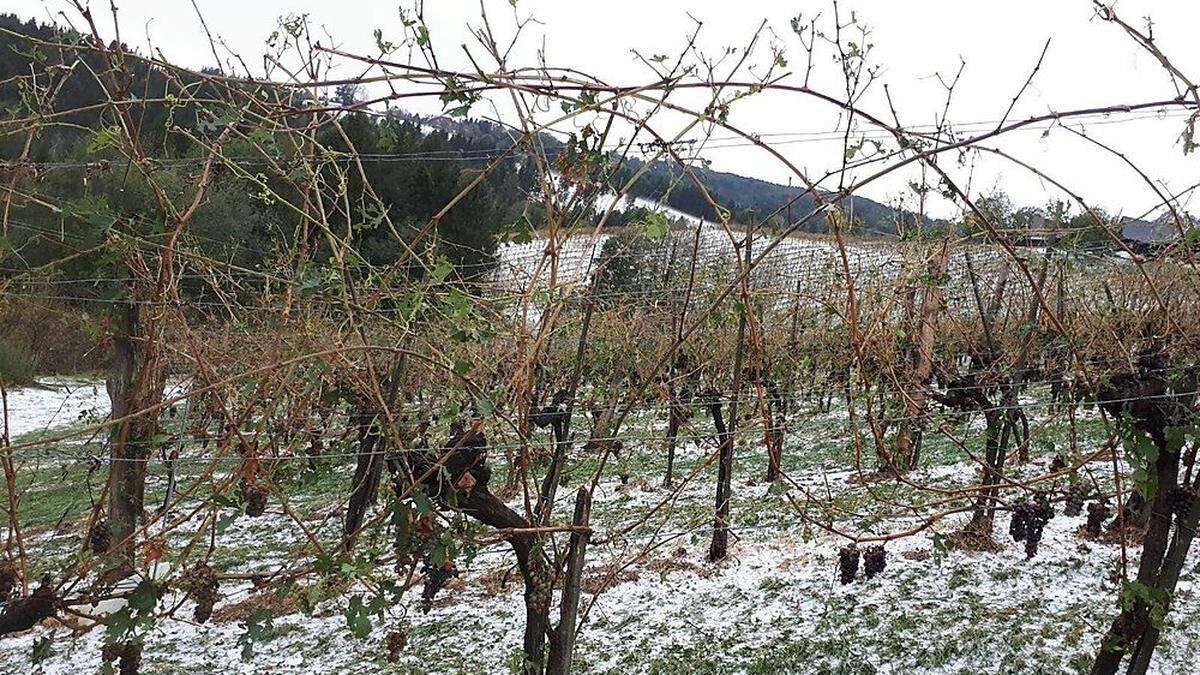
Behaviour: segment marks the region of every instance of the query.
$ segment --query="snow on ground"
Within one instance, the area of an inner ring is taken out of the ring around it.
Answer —
[[[756,255],[771,247],[752,273],[752,282],[761,287],[792,289],[799,281],[804,290],[822,289],[844,280],[847,266],[859,289],[893,283],[900,276],[906,263],[918,263],[929,251],[886,240],[851,240],[840,245],[832,239],[795,234],[780,239],[776,233],[764,232],[757,238],[753,249]],[[691,251],[697,226],[700,233],[698,248],[701,266],[712,269],[731,265],[742,255],[734,244],[744,238],[744,227],[738,224],[729,232],[723,226],[638,197],[634,202],[636,206],[660,212],[673,222],[683,224],[660,242],[664,248],[679,244],[681,251]],[[547,249],[550,243],[543,233],[536,233],[531,242],[501,244],[497,250],[497,266],[490,278],[500,287],[519,292],[549,286],[551,275]],[[557,245],[557,265],[554,276],[556,286],[584,284],[599,264],[605,242],[612,235],[584,230],[563,238]],[[1008,259],[1009,255],[987,246],[956,249],[947,261],[947,268],[953,282],[948,285],[952,297],[965,297],[969,275],[967,270],[968,258],[975,272],[984,276]],[[1021,255],[1037,256],[1036,250],[1025,250]]]
[[[8,413],[9,437],[14,440],[26,434],[44,435],[50,431],[78,424],[93,424],[106,419],[110,409],[110,401],[103,379],[76,377],[49,377],[40,379],[36,385],[8,390]],[[178,378],[170,378],[165,389],[166,396],[171,397],[182,392],[187,381]]]
[[[39,381],[38,386],[13,389],[8,392],[8,413],[9,437],[13,439],[29,433],[40,432],[86,420],[100,419],[107,415],[110,403],[103,381],[81,378],[44,378]]]
[[[842,586],[835,581],[835,539],[801,531],[767,537],[750,535],[734,544],[730,560],[714,565],[703,561],[705,542],[701,534],[648,552],[642,561],[616,575],[617,584],[594,597],[595,584],[607,573],[606,560],[628,561],[631,551],[592,550],[584,604],[587,614],[579,645],[580,672],[869,672],[892,673],[1074,672],[1083,667],[1110,612],[1116,590],[1107,573],[1119,558],[1118,547],[1084,542],[1075,535],[1079,519],[1057,518],[1048,526],[1039,556],[1028,562],[1014,545],[997,554],[934,553],[930,537],[916,537],[888,546],[888,568],[878,577]],[[481,556],[479,565],[444,593],[426,615],[412,599],[399,608],[393,621],[362,641],[351,636],[338,606],[322,606],[312,618],[293,613],[274,619],[272,639],[255,645],[253,655],[244,660],[238,640],[245,631],[245,617],[199,626],[182,621],[163,622],[147,640],[144,672],[180,673],[227,672],[239,673],[460,672],[508,672],[515,662],[524,617],[517,583],[497,589],[495,577],[512,564],[499,556]],[[1191,673],[1200,639],[1195,630],[1195,569],[1180,585],[1181,614],[1173,618],[1153,673]],[[103,636],[98,629],[72,639],[58,629],[54,656],[33,673],[95,672]],[[23,668],[34,640],[48,632],[40,629],[0,642],[0,660]],[[407,623],[409,645],[398,664],[385,663],[383,641],[388,628]],[[233,601],[244,599],[250,589],[239,586]],[[947,522],[941,529],[947,533],[959,524]]]
[[[589,550],[578,652],[579,673],[880,673],[1081,672],[1113,613],[1119,586],[1120,546],[1083,539],[1078,532],[1084,518],[1059,515],[1048,523],[1037,557],[1027,561],[1022,546],[1007,540],[1007,516],[998,517],[995,534],[1005,547],[997,553],[972,553],[946,548],[944,538],[962,528],[965,517],[949,517],[917,535],[887,543],[887,568],[878,577],[841,586],[836,579],[836,551],[845,541],[801,520],[778,491],[750,478],[761,469],[761,457],[741,448],[735,473],[734,538],[729,559],[715,565],[706,561],[713,470],[706,470],[675,493],[659,485],[661,464],[628,459],[633,475],[626,484],[614,476],[599,484],[594,509],[597,543]],[[517,666],[524,618],[520,587],[509,551],[501,544],[481,550],[424,614],[415,588],[361,641],[347,629],[344,595],[319,604],[311,617],[282,601],[277,584],[259,590],[244,582],[225,582],[213,622],[192,624],[187,602],[176,619],[160,621],[146,638],[143,673],[441,673],[510,672]],[[98,672],[104,631],[98,628],[76,635],[59,624],[0,639],[0,671],[57,674]],[[215,559],[240,571],[264,571],[289,562],[289,553],[304,540],[303,530],[273,505],[264,518],[238,517],[224,524]],[[835,428],[813,423],[813,438],[790,438],[785,458],[797,463],[791,472],[805,491],[834,498],[852,512],[868,490],[888,489],[887,484],[853,485],[844,464],[827,466],[822,443],[837,441]],[[1166,674],[1194,673],[1200,646],[1200,557],[1194,551],[1183,576],[1152,672]],[[28,431],[72,423],[82,411],[104,406],[103,386],[75,382],[71,387],[14,391]],[[304,511],[306,527],[331,542],[339,527],[336,505],[318,504],[310,510],[300,494],[292,507]],[[976,468],[963,461],[922,468],[912,478],[937,485],[971,482]],[[656,520],[615,543],[604,543],[612,531],[666,499],[674,516]],[[883,522],[843,517],[836,525],[859,532],[901,531],[917,521],[898,515]],[[244,653],[244,638],[255,607],[277,610],[265,637]],[[712,449],[707,443],[689,442],[679,446],[680,468],[697,466]],[[392,630],[406,630],[409,642],[396,664],[386,662],[385,636]],[[51,531],[37,535],[33,543],[70,548],[78,533]],[[172,536],[167,551],[179,550],[204,520],[202,512]],[[29,660],[36,640],[52,637],[53,656],[34,667]],[[558,513],[568,511],[575,483],[559,489]]]

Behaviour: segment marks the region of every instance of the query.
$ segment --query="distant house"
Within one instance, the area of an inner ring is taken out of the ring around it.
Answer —
[[[1026,246],[1039,247],[1051,246],[1069,233],[1059,223],[1048,221],[1042,214],[1034,214],[1029,219],[1028,227],[1019,243]]]
[[[1149,221],[1126,217],[1121,220],[1121,238],[1132,252],[1142,255],[1155,255],[1180,238],[1181,231],[1179,226],[1172,215],[1168,213],[1153,221]],[[1183,230],[1187,231],[1196,226],[1196,222],[1191,216],[1185,215]]]

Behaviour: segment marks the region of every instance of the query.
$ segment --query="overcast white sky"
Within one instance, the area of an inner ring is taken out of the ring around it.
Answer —
[[[905,124],[931,124],[944,106],[944,92],[935,74],[952,75],[963,58],[967,64],[948,116],[957,123],[998,120],[1027,77],[1047,38],[1052,39],[1044,65],[1010,119],[1053,111],[1172,98],[1176,94],[1159,65],[1114,26],[1094,19],[1090,0],[905,0],[863,0],[840,3],[843,14],[854,8],[860,21],[872,27],[873,60],[882,66],[879,83],[863,105],[889,118],[881,84],[886,83]],[[646,67],[636,62],[630,51],[676,54],[693,26],[688,13],[705,23],[698,45],[710,55],[727,46],[742,46],[765,18],[787,51],[792,70],[802,67],[803,51],[788,25],[794,15],[831,14],[830,1],[613,0],[583,3],[572,0],[518,0],[518,12],[541,20],[525,34],[514,65],[532,65],[536,51],[544,46],[548,62],[585,71],[614,83],[640,83],[649,79]],[[195,0],[212,30],[253,65],[281,15],[305,13],[346,51],[368,54],[375,50],[374,29],[382,28],[385,38],[398,39],[402,33],[396,3],[376,0]],[[1156,204],[1156,194],[1118,159],[1099,151],[1067,131],[1055,130],[1046,137],[1039,130],[1014,134],[993,144],[1038,167],[1100,206],[1133,215]],[[734,109],[730,120],[742,128],[768,137],[788,159],[816,175],[838,164],[842,153],[839,143],[797,135],[835,129],[837,112],[791,95],[755,96]],[[1087,133],[1119,148],[1169,190],[1179,191],[1200,181],[1200,157],[1183,155],[1178,139],[1183,121],[1176,113],[1165,116],[1146,114],[1089,121]],[[173,62],[199,67],[214,61],[190,0],[118,0],[124,41],[145,50],[150,43]],[[1152,17],[1157,44],[1195,81],[1200,81],[1200,3],[1195,0],[1119,0],[1121,16],[1142,27],[1146,16]],[[1020,204],[1041,204],[1059,194],[1024,170],[989,159],[952,170],[978,194],[1000,186]],[[446,65],[462,66],[460,43],[470,42],[467,25],[479,25],[479,0],[428,0],[425,14]],[[757,149],[736,146],[706,152],[716,168],[786,183],[789,171]],[[76,17],[63,0],[6,0],[5,10],[47,19],[61,12]],[[888,202],[904,193],[909,174],[870,185],[861,194]],[[485,0],[494,29],[503,33],[513,25],[508,0]],[[836,94],[836,68],[827,54],[819,61],[816,83]],[[92,1],[107,31],[107,1]],[[1200,196],[1185,205],[1200,212]]]

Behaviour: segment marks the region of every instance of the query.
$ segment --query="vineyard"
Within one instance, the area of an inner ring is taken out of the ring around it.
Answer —
[[[637,54],[644,79],[608,83],[563,63],[518,60],[513,48],[541,28],[515,2],[470,16],[473,44],[440,43],[420,2],[375,36],[376,52],[347,52],[299,16],[281,21],[261,55],[235,54],[210,34],[213,68],[189,69],[121,42],[117,9],[72,0],[68,27],[0,21],[6,51],[0,88],[0,377],[5,544],[0,556],[0,671],[51,673],[353,672],[952,673],[1001,672],[1192,673],[1200,653],[1200,558],[1191,545],[1200,516],[1200,234],[1181,191],[1087,132],[1089,123],[1151,113],[1192,153],[1200,90],[1153,32],[1098,1],[1093,11],[1113,42],[1151,56],[1164,95],[1029,115],[1019,112],[1047,51],[1022,74],[1007,110],[986,126],[903,125],[904,111],[872,104],[884,86],[866,25],[837,4],[791,22],[786,36],[764,26],[722,55],[699,49],[700,22],[664,55]],[[1072,176],[1055,176],[1003,149],[1007,137],[1031,130],[1068,137],[1120,162],[1156,198],[1157,240],[1131,240],[1124,221],[1085,201]],[[821,105],[837,113],[840,167],[816,175],[739,121],[738,110],[766,96]],[[702,153],[707,143],[733,143],[785,168],[795,185],[772,205],[718,188]],[[1055,201],[1032,220],[971,184],[973,161],[983,156],[1039,178]],[[863,190],[899,175],[910,198],[891,207],[859,199]],[[433,101],[445,114],[420,117],[404,107]],[[954,218],[929,215],[935,199],[954,205]],[[960,79],[951,72],[943,94],[949,111]]]

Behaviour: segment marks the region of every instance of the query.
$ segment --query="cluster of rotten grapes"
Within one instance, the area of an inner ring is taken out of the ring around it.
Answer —
[[[388,633],[386,639],[387,663],[397,663],[407,644],[408,638],[408,633],[404,630],[393,630]]]
[[[1085,523],[1084,530],[1087,536],[1094,539],[1100,537],[1104,521],[1108,519],[1111,515],[1111,509],[1106,501],[1097,501],[1088,504],[1087,509],[1087,518]]]
[[[840,580],[841,584],[847,584],[853,581],[857,574],[861,558],[866,578],[870,579],[881,573],[886,568],[886,553],[883,545],[867,546],[861,550],[854,544],[850,544],[839,549],[838,556]]]
[[[254,480],[247,480],[243,479],[241,486],[241,496],[245,506],[245,513],[251,517],[257,517],[261,516],[265,513],[268,497],[268,491],[265,485],[258,481]]]
[[[213,608],[219,596],[218,583],[215,570],[203,561],[185,571],[179,584],[188,597],[195,603],[194,618],[197,623],[206,623],[212,615]]]
[[[1081,514],[1090,491],[1087,485],[1083,483],[1078,483],[1067,489],[1064,500],[1063,514],[1068,517],[1075,517]]]
[[[88,546],[93,555],[99,556],[105,554],[110,550],[112,543],[112,538],[111,529],[107,522],[102,516],[93,521],[88,533]]]
[[[438,592],[453,578],[459,575],[458,569],[454,566],[453,561],[448,559],[443,564],[436,564],[427,556],[422,569],[425,579],[422,591],[422,609],[426,614],[431,609],[433,600]]]
[[[1102,535],[1105,522],[1114,515],[1112,509],[1107,501],[1100,497],[1093,501],[1088,501],[1091,491],[1085,483],[1079,483],[1067,489],[1064,499],[1063,514],[1068,517],[1075,517],[1081,515],[1086,510],[1086,519],[1082,532],[1088,539],[1099,539]],[[1016,513],[1014,509],[1014,518]]]
[[[1054,510],[1044,498],[1035,502],[1023,501],[1016,504],[1013,508],[1009,531],[1011,538],[1017,542],[1024,542],[1027,558],[1031,558],[1036,555],[1043,532],[1045,526],[1054,515]]]
[[[118,664],[116,672],[120,675],[138,675],[141,663],[142,647],[141,642],[130,641],[126,642],[106,644],[102,648],[101,653],[103,661],[108,667],[111,673],[111,665],[114,661]]]

